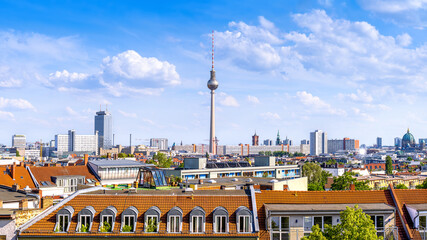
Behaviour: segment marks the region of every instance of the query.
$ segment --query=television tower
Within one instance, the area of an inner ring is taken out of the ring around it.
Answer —
[[[215,91],[218,87],[218,83],[216,79],[214,67],[214,31],[212,31],[212,69],[210,72],[210,79],[207,83],[207,87],[211,90],[211,102],[210,123],[210,131],[209,148],[209,152],[214,155],[216,155],[216,149],[215,122]]]

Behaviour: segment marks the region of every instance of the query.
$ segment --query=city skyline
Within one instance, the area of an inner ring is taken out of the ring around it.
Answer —
[[[209,92],[206,88],[210,65],[210,31],[215,30],[216,73],[221,81],[221,88],[217,90],[216,133],[220,145],[228,144],[251,143],[251,137],[256,129],[261,142],[266,139],[274,140],[278,130],[296,143],[303,139],[309,139],[309,133],[317,129],[327,132],[329,139],[349,137],[368,145],[375,144],[377,137],[381,137],[384,145],[393,145],[394,137],[402,137],[409,126],[416,139],[427,137],[427,129],[423,128],[427,118],[422,109],[427,89],[427,45],[425,41],[426,3],[412,5],[407,1],[394,1],[389,6],[382,1],[347,1],[341,2],[321,0],[295,2],[283,4],[274,3],[241,5],[225,1],[176,3],[171,1],[167,4],[145,3],[121,4],[110,2],[104,6],[83,2],[37,5],[24,1],[20,3],[1,1],[0,42],[0,123],[2,127],[1,143],[9,145],[13,134],[25,134],[28,142],[42,139],[46,142],[53,139],[54,135],[72,129],[83,134],[93,134],[93,117],[99,104],[108,104],[114,119],[115,142],[127,145],[131,133],[135,144],[148,143],[135,140],[164,137],[171,143],[209,143]]]

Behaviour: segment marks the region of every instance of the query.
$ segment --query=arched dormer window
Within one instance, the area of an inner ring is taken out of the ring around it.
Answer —
[[[171,208],[167,214],[167,229],[168,233],[180,233],[182,230],[182,224],[183,214],[182,210],[178,207],[174,206],[176,207]]]
[[[116,216],[117,214],[117,210],[114,206],[110,206],[106,208],[100,213],[100,220],[99,231],[102,232],[112,232],[114,228]]]
[[[203,233],[205,230],[206,214],[203,208],[196,206],[198,207],[194,207],[190,213],[190,233]]]
[[[239,233],[248,233],[252,232],[252,213],[248,208],[244,206],[240,206],[236,211],[237,227],[238,234]]]
[[[145,221],[144,228],[145,232],[158,232],[159,229],[160,219],[161,212],[159,208],[155,206],[153,206],[147,210],[144,215],[144,223]]]
[[[131,206],[128,208],[122,213],[121,232],[134,232],[136,227],[136,220],[138,216],[138,210],[133,206]]]
[[[69,206],[67,206],[58,211],[58,212],[56,215],[56,222],[54,231],[57,232],[67,232],[69,228],[70,224],[74,211],[73,207]]]
[[[90,232],[95,214],[96,211],[95,210],[92,206],[87,206],[78,213],[78,221],[76,229],[77,232]]]
[[[214,232],[217,233],[227,233],[229,230],[228,225],[229,227],[229,214],[227,210],[223,207],[218,207],[214,209],[213,214],[213,224]]]

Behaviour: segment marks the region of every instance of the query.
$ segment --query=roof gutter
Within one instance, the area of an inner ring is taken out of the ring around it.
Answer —
[[[30,166],[26,166],[26,168],[30,175],[33,181],[33,184],[34,182],[36,188],[40,188],[40,186],[37,181],[37,180],[32,173],[29,167]]]

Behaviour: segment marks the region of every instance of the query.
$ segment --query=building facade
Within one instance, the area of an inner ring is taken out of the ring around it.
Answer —
[[[377,137],[376,142],[377,149],[378,148],[382,148],[382,138],[381,137]]]
[[[61,134],[55,135],[55,146],[58,152],[88,152],[98,154],[98,132],[95,133],[95,135],[77,135],[74,130],[69,130],[67,135]]]
[[[328,153],[335,153],[341,150],[355,150],[359,149],[359,140],[352,139],[348,138],[343,138],[345,139],[334,139],[328,140]]]
[[[315,131],[310,133],[310,155],[314,155],[313,156],[327,153],[328,152],[328,148],[327,133],[322,131],[323,130],[317,130]]]
[[[166,138],[151,138],[150,141],[150,147],[155,147],[159,149],[160,150],[168,150],[168,139]]]
[[[252,146],[258,146],[259,144],[259,137],[256,133],[255,131],[255,133],[252,137]]]
[[[98,111],[100,112],[96,112],[95,119],[94,133],[98,132],[98,148],[108,149],[112,147],[113,140],[112,119],[112,114],[107,111]]]
[[[25,150],[26,144],[26,136],[24,135],[16,135],[16,134],[12,136],[12,147],[17,148],[22,148],[20,149],[24,148]]]

